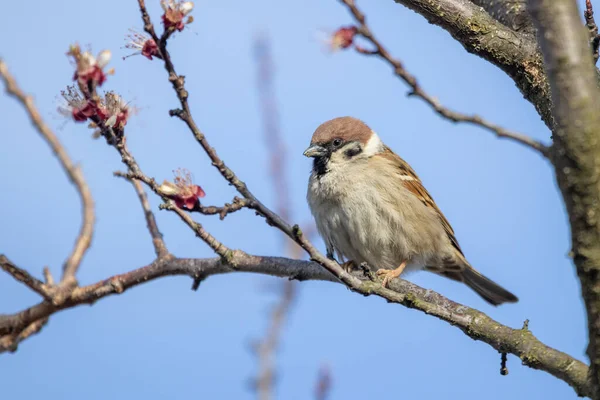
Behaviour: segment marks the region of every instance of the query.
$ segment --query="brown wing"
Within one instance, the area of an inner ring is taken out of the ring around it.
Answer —
[[[423,204],[430,208],[434,209],[439,218],[450,241],[455,248],[464,260],[464,255],[456,238],[453,230],[449,222],[438,207],[429,193],[425,188],[416,174],[410,165],[392,151],[386,146],[384,151],[381,155],[394,163],[400,170],[403,177],[407,177],[402,182],[406,189],[413,193]]]

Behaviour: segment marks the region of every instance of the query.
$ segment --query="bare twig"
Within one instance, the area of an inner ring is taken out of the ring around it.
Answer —
[[[163,236],[158,227],[154,213],[153,213],[147,196],[140,182],[135,179],[130,179],[126,174],[116,173],[113,175],[125,178],[130,182],[131,182],[139,198],[147,224],[148,230],[152,238],[154,248],[157,257],[161,258],[169,254],[168,250],[164,241]]]
[[[9,274],[16,280],[26,285],[32,290],[40,295],[46,299],[50,299],[50,295],[48,286],[41,281],[31,275],[26,271],[18,267],[13,263],[4,255],[0,253],[0,268]]]
[[[124,141],[119,141],[115,146],[122,158],[122,160],[129,168],[130,172],[126,174],[119,172],[115,172],[114,175],[136,180],[143,182],[156,194],[163,198],[166,203],[160,206],[161,209],[169,210],[175,212],[180,218],[184,222],[194,231],[196,235],[212,248],[217,254],[226,259],[231,250],[229,249],[203,228],[202,224],[195,222],[188,213],[178,207],[166,198],[160,189],[154,178],[150,178],[143,173],[134,158],[129,152],[126,147]]]
[[[591,0],[586,0],[586,8],[584,12],[584,16],[586,23],[586,27],[588,28],[590,45],[594,59],[595,64],[597,62],[600,55],[599,51],[600,43],[600,36],[598,33],[598,27],[595,21],[593,8]]]
[[[90,246],[94,230],[95,215],[93,198],[80,168],[73,164],[66,151],[57,137],[42,119],[33,102],[32,97],[25,94],[17,84],[15,80],[9,72],[6,64],[0,59],[0,76],[5,84],[7,93],[17,99],[26,109],[32,123],[51,148],[71,182],[76,188],[82,203],[82,224],[74,247],[70,255],[65,262],[63,269],[62,284],[66,288],[76,285],[76,273],[86,252]]]
[[[547,158],[550,156],[550,148],[544,144],[525,135],[511,131],[490,122],[477,115],[470,115],[457,112],[450,109],[444,106],[434,97],[425,92],[419,83],[416,77],[406,70],[402,62],[398,59],[394,58],[373,34],[366,22],[366,17],[357,7],[354,0],[340,0],[349,10],[358,24],[357,33],[366,39],[374,48],[369,50],[355,45],[355,48],[360,54],[378,56],[387,62],[392,68],[396,76],[402,79],[411,89],[408,95],[419,97],[429,105],[439,115],[444,118],[453,122],[461,122],[468,123],[479,126],[493,133],[498,137],[510,139],[535,150]]]
[[[198,212],[205,215],[219,215],[219,218],[222,220],[229,214],[240,210],[244,208],[252,208],[253,204],[251,200],[234,197],[232,203],[225,203],[222,207],[216,206],[204,206],[199,203],[190,211],[193,212]]]

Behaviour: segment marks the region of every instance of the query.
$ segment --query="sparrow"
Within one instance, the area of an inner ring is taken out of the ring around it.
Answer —
[[[352,117],[339,117],[321,124],[316,130],[304,155],[313,158],[313,165],[308,184],[307,199],[318,230],[326,245],[328,258],[334,259],[335,254],[345,269],[349,270],[365,264],[381,278],[384,287],[393,279],[410,270],[424,269],[456,281],[463,282],[492,305],[518,301],[517,297],[473,268],[467,260],[455,236],[453,229],[410,165],[383,143],[377,134],[362,121]]]

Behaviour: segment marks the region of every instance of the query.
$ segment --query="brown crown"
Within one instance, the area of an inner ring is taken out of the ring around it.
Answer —
[[[321,124],[314,133],[311,140],[311,145],[328,143],[335,138],[340,138],[346,141],[358,141],[365,145],[372,135],[372,129],[359,119],[347,116],[332,119]]]

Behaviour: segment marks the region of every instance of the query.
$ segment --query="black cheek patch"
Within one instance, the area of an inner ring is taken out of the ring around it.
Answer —
[[[313,165],[313,169],[316,174],[318,177],[323,176],[326,172],[327,174],[327,165],[329,160],[329,156],[320,156],[322,157],[318,157],[314,158]]]
[[[361,153],[362,153],[363,149],[359,146],[355,146],[357,147],[353,147],[345,151],[344,154],[347,159],[349,159]]]

